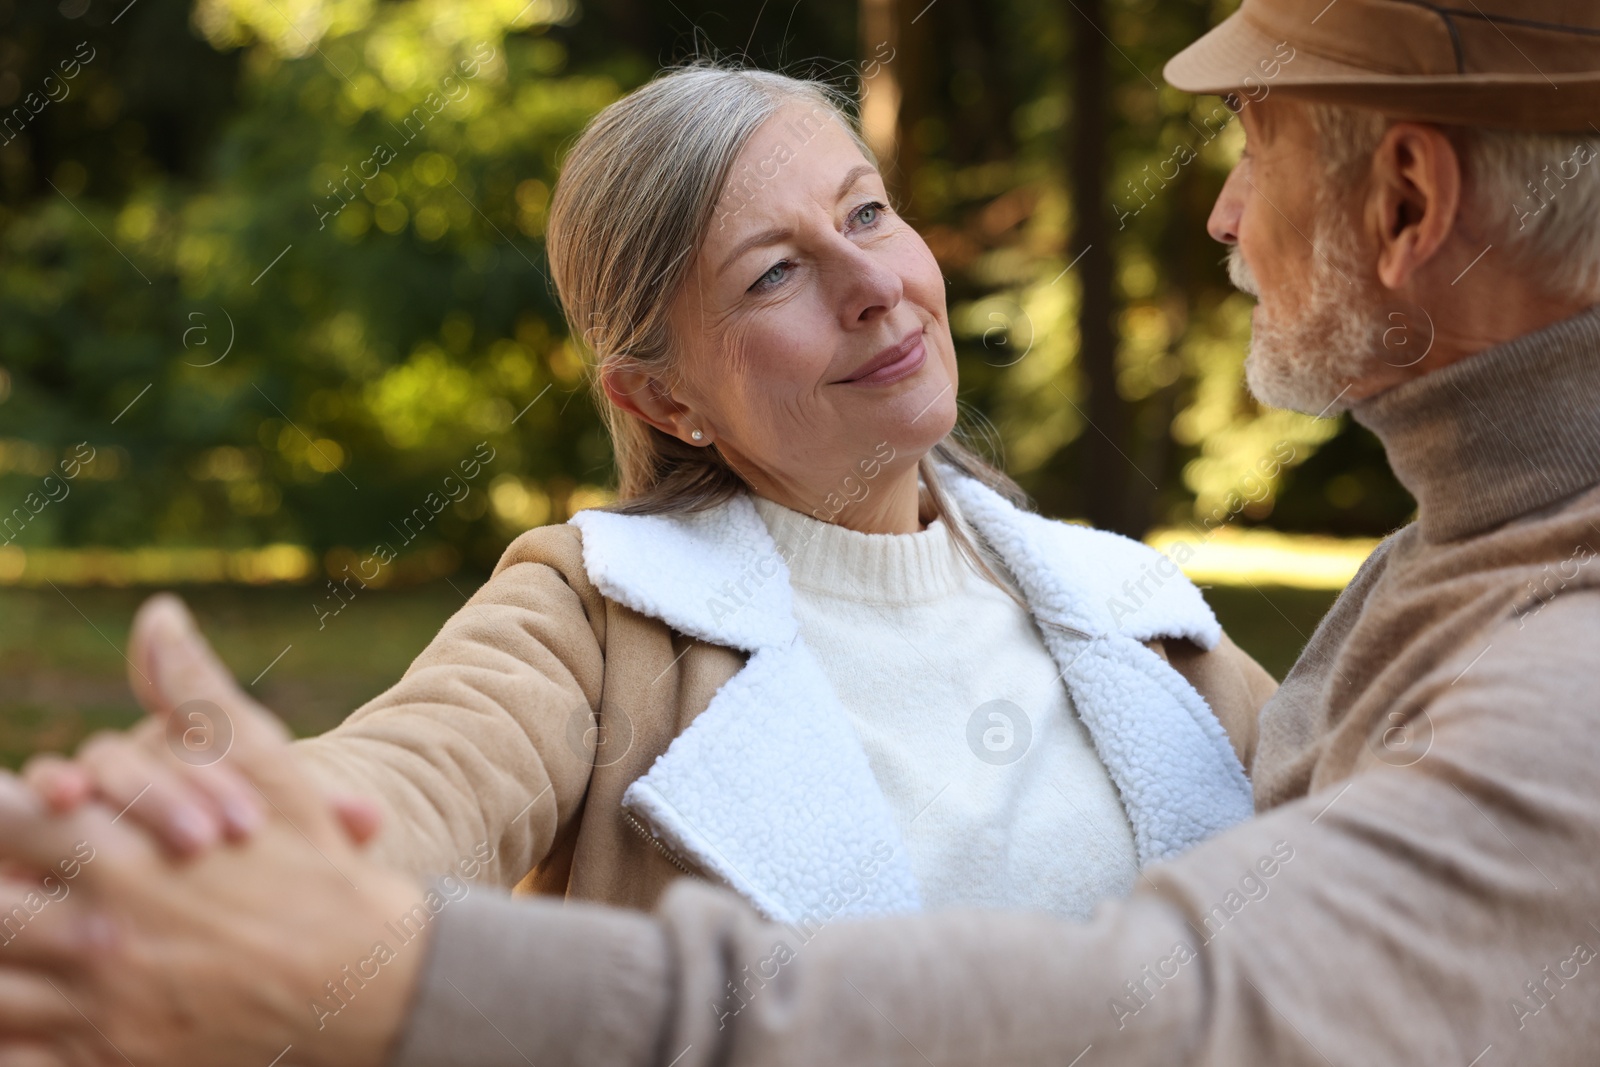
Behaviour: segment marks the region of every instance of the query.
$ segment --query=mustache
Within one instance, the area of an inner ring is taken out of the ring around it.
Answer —
[[[1259,287],[1253,273],[1243,257],[1238,245],[1236,244],[1229,247],[1225,262],[1230,282],[1239,290],[1253,297],[1259,298]]]

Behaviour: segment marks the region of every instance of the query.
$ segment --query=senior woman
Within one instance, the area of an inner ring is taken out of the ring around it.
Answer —
[[[297,751],[327,788],[377,797],[389,810],[376,854],[409,873],[462,869],[506,886],[646,909],[685,871],[729,886],[774,920],[793,921],[960,905],[1029,908],[1077,918],[1130,888],[1141,866],[1170,857],[1252,813],[1248,764],[1258,710],[1275,683],[1224,636],[1197,590],[1162,556],[1134,541],[1029,513],[1012,481],[955,442],[957,369],[940,270],[924,241],[893,209],[870,153],[825,87],[771,73],[697,66],[665,74],[599,113],[567,156],[551,207],[547,250],[565,314],[594,354],[594,381],[615,442],[619,502],[517,537],[491,576],[390,689]],[[132,811],[155,827],[197,822],[188,844],[209,842],[249,791],[229,786],[225,767],[129,774],[113,743],[89,747],[76,769],[48,760],[30,770],[36,788],[65,806],[87,770],[115,807],[133,802],[138,786],[160,778],[163,788]]]

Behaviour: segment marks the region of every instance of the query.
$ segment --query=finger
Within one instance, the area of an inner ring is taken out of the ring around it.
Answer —
[[[376,837],[382,825],[382,809],[377,803],[364,797],[352,795],[336,795],[330,798],[330,803],[340,824],[351,842],[358,847],[363,847]]]
[[[86,1061],[68,1059],[65,1053],[59,1050],[54,1043],[20,1037],[14,1039],[0,1038],[0,1067],[71,1067],[75,1063],[81,1063]]]
[[[119,815],[155,834],[167,848],[180,856],[196,855],[218,842],[222,832],[221,817],[210,800],[181,781],[173,769],[160,762],[122,734],[106,732],[94,735],[79,749],[78,760],[88,770],[102,799]]]
[[[81,1025],[81,1018],[57,989],[51,986],[50,981],[62,981],[39,972],[0,963],[0,1033],[8,1036],[25,1035],[42,1035]]]
[[[198,712],[209,718],[228,741],[222,752],[276,811],[313,839],[334,840],[342,834],[324,800],[302,772],[288,747],[288,732],[274,716],[243,692],[197,630],[182,602],[168,593],[147,599],[136,614],[131,648],[152,683],[140,689],[140,703],[168,721]]]
[[[225,767],[192,767],[168,753],[158,721],[149,718],[144,724],[157,727],[152,738],[139,738],[140,729],[123,734],[96,735],[81,747],[77,759],[70,761],[52,753],[35,756],[26,763],[21,776],[52,812],[65,815],[96,796],[118,812],[129,811],[132,820],[160,836],[169,849],[183,857],[205,849],[223,833],[232,841],[243,841],[262,824],[264,816],[256,795],[241,775]]]
[[[170,728],[157,732],[140,731],[139,744],[154,756],[217,815],[226,835],[233,841],[244,840],[263,824],[265,815],[260,793],[253,787],[245,773],[225,758],[231,745],[231,736],[225,736],[208,720],[203,721],[197,713],[189,711],[186,727],[179,729],[185,720],[172,719]]]
[[[189,712],[185,718],[176,717],[166,723],[154,716],[148,717],[121,735],[144,751],[159,765],[168,769],[175,782],[193,791],[193,801],[215,814],[229,840],[242,841],[262,825],[265,815],[259,792],[251,786],[247,777],[224,759],[232,737],[218,731],[214,716],[208,719]]]
[[[287,740],[288,734],[280,722],[243,691],[198,630],[188,610],[177,597],[162,592],[145,601],[136,614],[130,639],[130,660],[140,675],[132,681],[138,699],[151,714],[167,720],[179,715],[185,728],[197,718],[218,717],[209,723],[220,739],[248,732],[252,737]]]
[[[11,772],[0,771],[0,857],[33,869],[49,870],[83,838],[84,811],[67,816],[50,817],[42,801]]]
[[[179,773],[190,788],[208,801],[219,819],[224,834],[230,841],[240,842],[249,838],[266,821],[259,793],[250,786],[248,779],[230,768],[218,765],[213,767],[188,768]]]
[[[136,613],[130,645],[134,662],[145,666],[141,673],[149,678],[149,685],[134,684],[138,698],[151,714],[167,721],[169,733],[199,728],[210,732],[206,758],[212,762],[233,757],[245,766],[247,775],[262,751],[271,751],[289,739],[283,724],[242,690],[200,633],[182,602],[170,594],[159,594],[148,599]]]
[[[72,893],[71,882],[56,874],[33,880],[8,879],[0,883],[0,967],[45,969],[57,973],[80,966],[84,961],[108,949],[116,937],[114,925],[106,916],[85,905]]]
[[[21,777],[53,813],[66,813],[74,810],[95,795],[95,787],[91,775],[75,762],[53,753],[34,755],[23,767]]]
[[[42,881],[38,876],[49,875],[72,885],[71,903],[51,904],[53,917],[64,918],[76,909],[80,891],[97,880],[87,869],[102,858],[112,865],[155,861],[154,844],[142,830],[119,824],[114,813],[99,803],[91,803],[68,815],[47,815],[40,801],[27,786],[8,771],[0,770],[0,873],[0,906],[9,914],[16,902],[10,889],[20,876],[30,884]],[[90,932],[99,935],[104,928],[98,927]]]

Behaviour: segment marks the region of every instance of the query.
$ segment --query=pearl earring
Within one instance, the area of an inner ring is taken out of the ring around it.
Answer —
[[[696,429],[691,432],[691,438],[696,441],[701,441],[704,437],[703,431]]]

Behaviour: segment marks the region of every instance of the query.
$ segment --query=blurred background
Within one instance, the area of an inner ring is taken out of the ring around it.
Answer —
[[[1280,676],[1373,541],[1410,517],[1414,503],[1390,478],[1375,440],[1351,422],[1258,409],[1241,384],[1250,301],[1230,287],[1204,222],[1243,136],[1218,99],[1194,99],[1162,83],[1164,60],[1234,9],[1228,0],[751,0],[735,4],[653,0],[0,0],[0,761],[9,765],[135,715],[121,652],[134,606],[154,588],[179,588],[242,681],[301,732],[322,730],[395,680],[518,532],[608,499],[609,449],[545,273],[542,229],[563,152],[592,113],[673,63],[710,55],[828,80],[851,96],[900,204],[946,272],[968,416],[1046,514],[1089,521],[1176,551],[1237,640]],[[471,470],[463,497],[444,499],[443,478]]]

